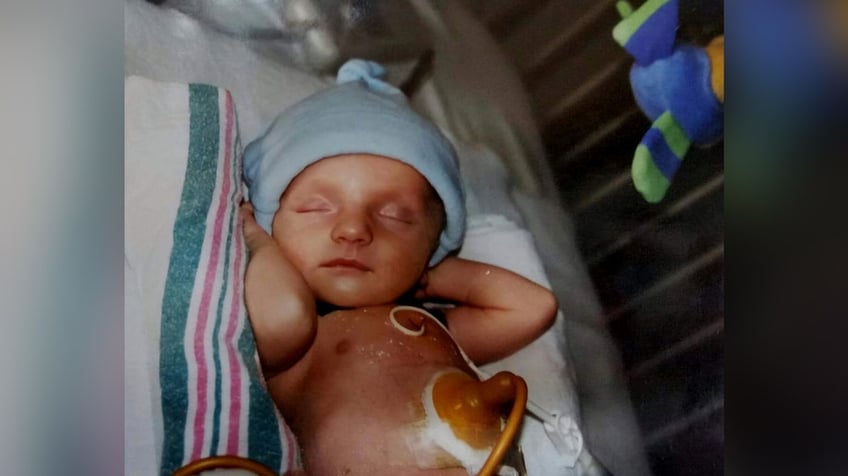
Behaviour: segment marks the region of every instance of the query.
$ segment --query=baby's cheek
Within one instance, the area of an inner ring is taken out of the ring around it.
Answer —
[[[302,240],[282,239],[277,241],[284,255],[289,261],[299,272],[303,273],[314,253],[311,250],[308,241]]]

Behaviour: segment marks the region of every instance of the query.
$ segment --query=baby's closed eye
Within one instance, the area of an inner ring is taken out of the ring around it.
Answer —
[[[317,197],[295,203],[293,208],[296,213],[327,212],[333,211],[333,207],[331,203],[325,199]]]
[[[379,209],[378,214],[380,217],[404,223],[414,223],[416,216],[414,212],[408,208],[398,204],[387,204]]]

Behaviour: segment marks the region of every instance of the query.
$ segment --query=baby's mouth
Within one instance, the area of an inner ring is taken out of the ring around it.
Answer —
[[[348,269],[352,269],[362,271],[372,271],[369,267],[362,263],[354,259],[337,258],[323,263],[322,262],[321,267],[332,268]]]

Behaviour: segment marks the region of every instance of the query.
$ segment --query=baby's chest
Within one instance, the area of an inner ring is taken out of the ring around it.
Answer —
[[[444,368],[464,368],[465,364],[459,351],[448,334],[436,324],[424,322],[421,335],[413,335],[400,331],[390,320],[386,309],[374,308],[363,311],[344,311],[322,319],[319,323],[318,334],[305,362],[309,369],[303,369],[300,386],[305,393],[332,401],[332,407],[338,407],[364,401],[387,408],[398,402],[418,399],[433,374]]]
[[[392,308],[378,307],[336,312],[319,320],[318,332],[312,351],[314,355],[312,365],[319,365],[333,368],[360,367],[390,370],[396,367],[406,367],[424,364],[460,365],[464,362],[458,348],[448,333],[437,323],[429,319],[423,319],[413,325],[418,332],[411,332],[391,314]]]

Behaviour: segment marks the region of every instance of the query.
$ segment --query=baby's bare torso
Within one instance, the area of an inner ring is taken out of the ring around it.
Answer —
[[[335,475],[468,475],[466,471],[444,452],[420,441],[420,427],[426,419],[421,397],[426,386],[437,372],[456,367],[473,375],[452,340],[440,326],[428,318],[406,312],[396,313],[399,322],[413,328],[423,319],[424,333],[420,337],[404,334],[391,322],[389,315],[394,305],[333,312],[319,319],[317,338],[312,347],[298,364],[269,381],[269,389],[278,407],[298,437],[310,476]]]

